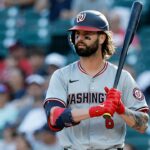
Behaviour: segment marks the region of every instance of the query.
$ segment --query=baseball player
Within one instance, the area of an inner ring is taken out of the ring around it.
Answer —
[[[126,131],[126,124],[139,132],[144,133],[148,126],[148,111],[149,109],[143,94],[140,90],[132,77],[127,71],[123,70],[120,79],[117,89],[112,88],[116,73],[117,67],[106,60],[113,55],[115,49],[112,40],[107,19],[103,14],[97,11],[87,10],[79,13],[74,20],[74,26],[69,30],[71,33],[70,38],[76,52],[80,58],[79,60],[69,65],[54,72],[51,78],[44,103],[44,107],[47,115],[48,124],[51,130],[58,132],[59,141],[63,145],[64,149],[71,150],[123,150]],[[112,117],[108,119],[104,119],[103,115],[108,112]]]

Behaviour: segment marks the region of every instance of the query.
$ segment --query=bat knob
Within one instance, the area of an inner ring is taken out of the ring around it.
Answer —
[[[106,113],[102,116],[104,117],[102,118],[109,119],[112,117],[110,113]]]

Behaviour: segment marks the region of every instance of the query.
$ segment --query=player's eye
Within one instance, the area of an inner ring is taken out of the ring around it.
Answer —
[[[90,36],[86,35],[84,38],[87,40],[91,40]]]
[[[77,40],[79,38],[79,34],[76,34],[75,37]]]

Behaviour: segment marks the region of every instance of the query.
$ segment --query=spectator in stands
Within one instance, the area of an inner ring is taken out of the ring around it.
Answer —
[[[113,0],[104,0],[106,1],[102,0],[74,0],[72,4],[72,8],[73,12],[74,15],[80,12],[80,11],[87,10],[96,10],[101,12],[106,15],[108,14],[108,12],[112,6],[113,2]]]
[[[48,0],[49,2],[49,21],[52,26],[51,39],[51,41],[49,45],[49,48],[51,52],[57,52],[61,54],[68,54],[70,51],[70,45],[69,45],[67,37],[68,37],[67,31],[70,25],[70,18],[72,18],[72,10],[71,5],[72,7],[72,1],[74,0]]]
[[[124,40],[124,38],[126,31],[128,21],[130,14],[128,9],[122,8],[115,8],[110,11],[109,18],[111,23],[110,24],[110,28],[113,34],[113,41],[116,47],[116,52],[113,58],[111,59],[114,61],[118,61],[122,48]],[[138,55],[141,49],[141,46],[138,35],[136,34],[134,37],[132,42],[129,48],[128,53],[126,60],[127,63],[133,66],[134,65],[136,64],[138,59]],[[124,20],[123,22],[123,18],[127,18]],[[121,23],[124,22],[124,24]],[[126,25],[126,27],[123,26]]]
[[[48,10],[48,0],[36,0],[36,3],[34,5],[35,10],[38,10],[36,11],[41,12],[45,10]]]
[[[109,14],[109,18],[111,23],[110,24],[110,28],[113,33],[113,37],[115,45],[118,49],[122,49],[121,48],[123,44],[125,34],[127,26],[128,20],[130,14],[128,12],[129,12],[128,8],[127,10],[123,8],[115,8],[111,10]],[[139,39],[137,35],[135,35],[135,36],[132,43],[130,47],[130,50],[135,51],[139,51],[140,49],[140,44]],[[126,18],[127,18],[124,22],[124,23],[126,26],[124,27],[122,23],[123,21],[124,15],[123,13],[126,12],[128,13],[124,13],[126,14]]]
[[[4,74],[6,67],[5,59],[7,58],[1,56],[0,59],[0,82],[4,80],[5,78],[5,74],[4,76],[5,72]]]
[[[16,125],[14,124],[6,124],[4,129],[2,133],[3,133],[2,138],[0,141],[0,150],[16,150],[15,142],[16,132]]]
[[[19,99],[21,98],[25,95],[26,91],[25,86],[25,80],[24,82],[25,78],[25,75],[20,68],[12,68],[8,70],[7,75],[7,82],[10,86],[12,89],[12,93],[13,99],[21,100]]]
[[[28,50],[26,46],[21,42],[19,41],[17,41],[9,47],[10,56],[14,58],[16,60],[17,64],[18,67],[22,69],[26,76],[27,75],[28,75],[32,73],[32,70],[31,65],[28,58]]]
[[[8,56],[2,60],[0,60],[0,82],[7,82],[9,74],[9,70],[13,69],[18,67],[18,63],[16,59],[10,55],[11,56]]]
[[[19,131],[24,133],[31,134],[37,129],[42,126],[46,123],[46,118],[44,110],[42,105],[43,101],[44,93],[44,89],[43,87],[45,80],[42,76],[35,74],[28,76],[26,80],[27,84],[27,94],[28,94],[26,98],[23,103],[26,101],[30,102],[28,101],[30,100],[32,102],[30,106],[27,106],[31,108],[26,112],[22,121],[20,125],[19,126]],[[20,106],[23,107],[23,106],[24,105]],[[29,98],[29,100],[27,99]]]
[[[33,143],[34,150],[40,149],[43,150],[63,150],[63,146],[62,148],[58,142],[56,135],[57,134],[51,131],[50,130],[47,124],[46,124],[34,132],[34,139],[35,139]]]
[[[30,143],[24,134],[22,134],[18,133],[16,137],[16,150],[33,150],[33,149]]]
[[[62,19],[70,19],[72,15],[71,4],[72,6],[72,0],[47,0],[49,1],[49,5],[50,9],[49,7],[50,13],[50,17],[49,15],[50,22],[57,21],[55,20]]]
[[[46,74],[44,66],[44,62],[45,56],[44,50],[36,47],[31,47],[30,50],[30,55],[29,59],[32,70],[32,74],[37,74],[45,76]]]
[[[45,57],[45,61],[46,69],[48,76],[51,76],[54,71],[60,68],[65,66],[67,64],[67,60],[66,57],[60,54],[56,53],[51,53],[49,54]]]
[[[43,77],[39,75],[35,74],[31,75],[26,78],[26,91],[27,91],[25,95],[18,101],[18,100],[13,101],[13,105],[17,108],[19,112],[19,116],[17,120],[18,123],[21,123],[24,118],[30,110],[31,110],[35,107],[40,107],[41,103],[41,99],[43,99],[44,92],[43,87],[42,87],[45,81]]]
[[[5,2],[4,1],[6,0],[0,0],[0,8],[4,8],[5,6]]]
[[[48,0],[0,0],[1,4],[2,3],[1,5],[0,6],[4,7],[5,5],[5,7],[18,6],[22,9],[33,8],[34,8],[38,11],[40,12],[41,11],[45,9],[45,8],[49,8],[48,7],[47,3],[48,5]],[[2,2],[4,3],[1,2],[1,1],[4,1]]]
[[[46,75],[45,80],[46,78],[44,86],[45,90],[46,93],[46,89],[47,90],[50,78],[54,71],[55,71],[60,68],[65,66],[67,63],[67,58],[64,56],[58,53],[51,53],[49,54],[45,57],[45,63],[44,61],[46,70],[47,74],[47,77]]]
[[[13,57],[10,55],[11,56],[7,56],[5,60],[6,70],[12,69],[13,68],[17,68],[18,67],[17,60]]]
[[[14,6],[18,6],[22,8],[34,7],[33,6],[36,0],[4,0],[5,6],[8,7]]]
[[[18,114],[18,110],[10,103],[11,99],[11,95],[10,97],[11,92],[8,86],[6,85],[8,84],[0,83],[0,131],[1,131],[6,127],[4,126],[8,123],[15,123],[16,119],[17,121]]]

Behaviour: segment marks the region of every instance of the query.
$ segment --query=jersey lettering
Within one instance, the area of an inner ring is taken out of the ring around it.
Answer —
[[[87,93],[83,93],[83,103],[88,103],[89,99],[89,94]]]
[[[68,97],[67,101],[67,105],[77,104],[84,103],[96,103],[98,104],[104,102],[104,101],[106,97],[105,93],[77,93],[75,94],[74,92],[73,94],[69,94]]]

